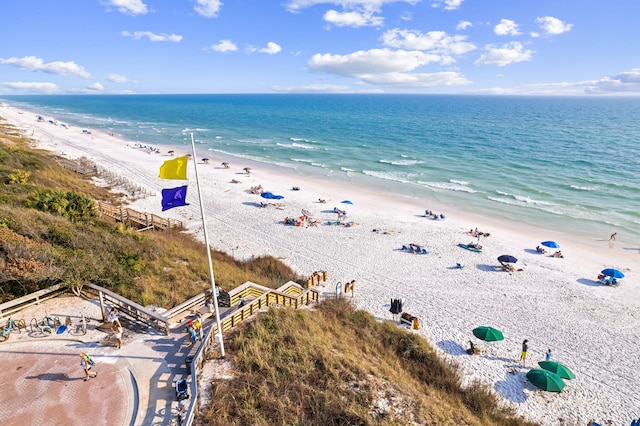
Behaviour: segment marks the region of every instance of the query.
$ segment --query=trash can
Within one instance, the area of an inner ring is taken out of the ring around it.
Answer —
[[[193,356],[188,356],[185,358],[186,370],[186,374],[189,375],[191,374],[191,368],[193,360]]]

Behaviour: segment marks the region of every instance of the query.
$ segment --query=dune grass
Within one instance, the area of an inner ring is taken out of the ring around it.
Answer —
[[[214,425],[483,425],[534,425],[515,417],[511,411],[499,407],[498,398],[477,382],[465,390],[461,386],[461,379],[455,365],[443,361],[425,340],[391,322],[379,322],[369,313],[355,309],[345,298],[326,299],[310,310],[273,308],[232,332],[226,339],[226,347],[234,367],[232,379],[214,380],[210,405],[201,415],[201,424]]]

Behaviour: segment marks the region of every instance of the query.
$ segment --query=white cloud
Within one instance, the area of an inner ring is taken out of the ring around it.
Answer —
[[[147,6],[140,0],[108,0],[103,3],[109,6],[113,6],[117,8],[119,12],[126,14],[137,15],[142,14],[146,14],[148,11]]]
[[[266,47],[262,48],[256,48],[250,45],[247,49],[248,52],[256,52],[269,54],[271,55],[279,53],[282,49],[279,45],[273,42],[268,42]]]
[[[382,26],[384,23],[384,18],[379,16],[374,16],[372,11],[364,11],[340,12],[333,10],[329,10],[324,14],[323,19],[327,22],[338,27],[352,27],[375,26]]]
[[[586,90],[587,93],[595,94],[610,93],[633,93],[640,94],[640,68],[635,68],[630,71],[622,72],[610,77],[606,77],[599,80],[590,82]]]
[[[456,27],[456,30],[464,30],[473,26],[473,25],[471,22],[462,20],[461,22],[460,20]]]
[[[502,19],[499,24],[494,27],[495,34],[500,35],[517,35],[522,34],[518,30],[518,25],[514,21],[506,19]]]
[[[558,35],[563,33],[568,32],[573,28],[573,24],[568,24],[557,18],[549,16],[544,17],[537,17],[536,21],[540,26],[540,27],[546,35]]]
[[[273,42],[268,42],[266,47],[258,50],[260,51],[258,52],[270,54],[271,55],[279,53],[282,49],[279,45]]]
[[[223,53],[233,51],[237,51],[238,49],[236,45],[231,41],[226,39],[222,39],[216,44],[210,46],[210,50]]]
[[[32,82],[3,82],[2,85],[7,88],[16,90],[43,93],[51,94],[60,92],[59,88],[56,84],[52,83]]]
[[[402,20],[406,21],[410,21],[413,19],[413,15],[411,12],[405,11],[398,17]]]
[[[482,54],[480,58],[473,63],[476,65],[496,65],[502,67],[514,63],[526,61],[531,61],[534,51],[530,50],[525,50],[521,42],[511,42],[500,47],[489,45],[485,46],[487,53]]]
[[[122,31],[121,35],[125,37],[131,38],[135,40],[139,40],[146,37],[152,42],[180,42],[184,37],[174,34],[169,35],[165,34],[156,34],[152,32],[148,31],[137,31],[132,33],[128,31]]]
[[[469,80],[456,72],[424,73],[409,73],[419,67],[443,60],[441,56],[417,51],[394,50],[388,49],[374,49],[366,51],[359,51],[346,55],[316,54],[308,62],[308,66],[311,71],[340,75],[344,77],[357,78],[369,84],[409,88],[414,88],[468,84]]]
[[[447,10],[455,10],[459,8],[462,4],[464,0],[444,0],[445,5],[444,9]]]
[[[58,61],[46,63],[40,58],[33,56],[27,56],[20,58],[12,57],[8,59],[4,59],[0,58],[0,64],[6,64],[16,66],[16,67],[32,71],[42,71],[46,73],[58,75],[75,75],[84,78],[89,78],[92,76],[81,67],[74,62],[62,62]]]
[[[104,86],[100,83],[98,81],[87,86],[87,89],[93,92],[103,91],[104,90]]]
[[[272,86],[271,89],[277,92],[288,93],[350,93],[354,91],[348,86],[339,85],[321,84],[308,84],[310,85],[298,86]]]
[[[424,34],[416,30],[407,30],[393,29],[385,32],[382,36],[383,44],[387,46],[403,49],[428,51],[448,55],[460,55],[476,49],[475,45],[465,41],[468,36],[458,35],[452,36],[442,31],[431,31]]]
[[[536,32],[531,32],[530,35],[532,38],[538,38],[540,37],[540,33]]]
[[[291,12],[298,12],[303,9],[317,5],[321,5],[323,4],[340,6],[346,10],[380,10],[380,8],[386,4],[401,3],[406,3],[414,5],[420,2],[422,0],[289,0],[285,5],[286,9]],[[447,1],[460,2],[463,0],[449,0]]]
[[[213,18],[217,17],[217,15],[223,3],[219,0],[195,0],[197,5],[193,8],[197,13],[204,17]]]
[[[111,82],[116,83],[125,83],[129,82],[129,79],[125,76],[113,73],[109,74],[107,74],[106,79]]]

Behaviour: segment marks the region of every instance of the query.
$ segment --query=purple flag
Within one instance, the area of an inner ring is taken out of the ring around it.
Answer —
[[[162,211],[164,211],[176,207],[188,205],[186,202],[187,185],[179,187],[166,189],[162,189]]]

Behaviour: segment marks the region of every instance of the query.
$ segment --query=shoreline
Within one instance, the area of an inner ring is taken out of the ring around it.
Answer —
[[[405,298],[405,310],[421,319],[422,328],[419,332],[446,358],[459,362],[466,384],[477,378],[492,388],[516,412],[542,424],[557,424],[560,417],[569,424],[582,425],[593,419],[624,425],[639,416],[640,401],[633,378],[637,373],[636,356],[640,325],[635,313],[640,303],[637,281],[640,258],[638,248],[617,240],[611,247],[606,239],[589,239],[453,209],[439,203],[406,196],[387,194],[358,186],[358,180],[319,178],[288,169],[208,151],[209,165],[201,164],[202,153],[197,154],[211,246],[243,259],[266,253],[279,258],[305,277],[317,270],[329,271],[329,283],[356,281],[354,304],[382,320],[392,320],[388,305],[391,298]],[[157,195],[134,201],[131,208],[181,220],[202,241],[202,227],[192,165],[189,171],[188,206],[160,212],[160,189],[186,184],[182,181],[164,181],[156,177],[161,163],[172,158],[166,154],[149,154],[133,147],[136,143],[98,132],[88,135],[73,127],[66,129],[34,121],[37,114],[1,105],[0,115],[18,127],[33,129],[38,148],[75,158],[83,156],[153,191]],[[522,339],[530,339],[530,368],[551,347],[557,359],[570,367],[578,377],[569,382],[561,394],[539,392],[523,378],[526,371],[517,364]],[[284,195],[284,210],[258,207],[263,198],[246,192],[248,188],[261,184],[266,191]],[[477,342],[470,330],[481,325],[492,325],[504,331],[505,341],[491,343]],[[597,285],[593,279],[606,266],[622,270],[627,275],[618,288]],[[456,246],[474,240],[467,232],[475,227],[492,235],[481,240],[486,249],[481,253],[471,253]],[[565,256],[564,260],[535,254],[535,246],[545,239],[558,241]],[[301,209],[309,210],[320,223],[317,227],[293,227],[282,224],[283,218],[300,216]],[[525,270],[511,274],[498,270],[497,255],[511,254],[519,259],[515,267]],[[358,224],[350,227],[324,225],[335,220],[334,206],[347,211],[347,220]],[[398,249],[409,242],[423,244],[430,254],[417,256]],[[470,339],[489,352],[481,357],[470,357],[463,352]],[[443,221],[423,217],[426,208],[447,215]],[[332,296],[334,283],[322,288],[322,297]],[[231,163],[230,170],[219,166],[223,160]],[[244,167],[253,168],[250,177],[241,171]],[[175,146],[176,158],[186,148]],[[464,269],[455,269],[456,262],[464,264]],[[353,205],[343,204],[342,200],[353,200]]]

